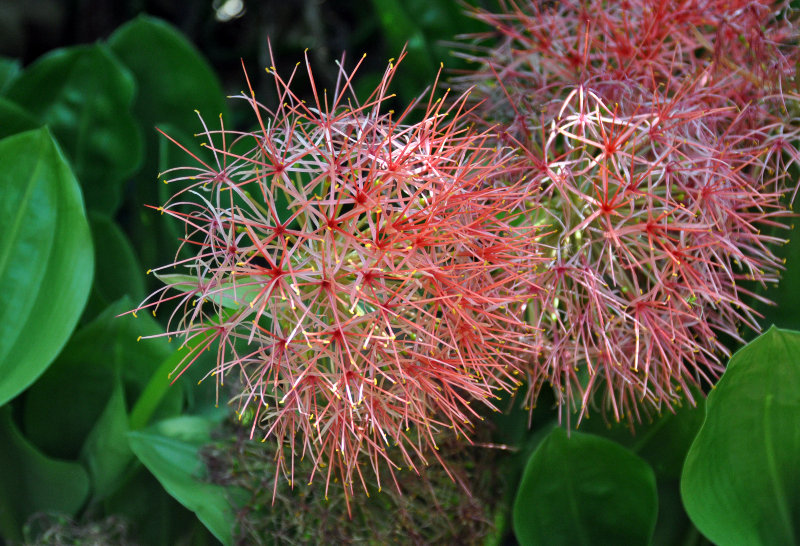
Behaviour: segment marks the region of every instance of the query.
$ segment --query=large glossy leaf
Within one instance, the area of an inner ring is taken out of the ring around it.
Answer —
[[[681,494],[688,513],[695,525],[712,541],[721,545],[797,544],[800,540],[800,410],[800,333],[773,328],[734,354],[725,373],[708,397],[706,419],[687,456],[681,481]]]
[[[141,162],[141,137],[131,111],[135,89],[134,81],[127,69],[113,56],[106,46],[96,44],[56,50],[36,61],[11,83],[5,94],[12,100],[36,116],[41,122],[49,125],[65,151],[83,188],[88,208],[113,215],[120,203],[123,184]]]
[[[81,508],[89,492],[89,479],[83,467],[77,463],[50,459],[37,450],[21,435],[12,421],[10,406],[0,408],[0,491],[0,538],[22,540],[21,528],[30,515],[42,511],[54,511],[72,516]]]
[[[182,504],[196,513],[198,517],[223,544],[232,544],[235,517],[228,495],[231,493],[221,486],[204,482],[205,467],[199,455],[200,447],[211,442],[211,431],[215,423],[208,419],[195,416],[183,416],[161,422],[154,426],[144,430],[129,433],[129,441],[134,453],[170,494]]]
[[[674,413],[668,411],[654,416],[648,421],[636,425],[633,432],[626,421],[609,425],[604,419],[597,417],[582,420],[579,431],[588,432],[613,440],[645,460],[653,469],[657,479],[658,501],[658,516],[654,538],[653,546],[669,546],[680,543],[687,536],[697,532],[686,514],[680,499],[679,480],[686,455],[703,421],[705,414],[705,396],[701,393],[693,393],[694,406],[686,399],[674,407]]]
[[[201,128],[195,109],[207,119],[218,119],[219,114],[227,111],[221,86],[213,71],[194,46],[176,29],[164,21],[146,16],[141,16],[116,30],[107,42],[116,55],[132,72],[138,85],[138,92],[134,107],[135,114],[143,129],[145,138],[145,161],[137,180],[131,213],[131,229],[133,241],[145,266],[167,263],[174,254],[174,241],[164,241],[165,218],[144,209],[143,204],[157,204],[164,201],[159,195],[158,175],[159,141],[162,137],[156,131],[156,127],[174,127],[189,135],[199,132]],[[180,162],[188,161],[185,157],[179,157]]]
[[[0,97],[0,139],[22,132],[34,129],[41,125],[31,115],[18,105],[7,99]]]
[[[133,306],[131,300],[123,299],[110,307],[76,333],[57,360],[26,394],[23,418],[26,434],[39,446],[49,453],[60,457],[77,457],[89,433],[106,408],[117,383],[121,379],[129,400],[136,400],[161,362],[171,354],[174,348],[164,339],[136,340],[140,336],[156,335],[163,331],[153,318],[143,314],[136,318],[131,315],[116,317]]]
[[[523,546],[539,544],[551,545],[648,544],[652,536],[657,516],[657,498],[655,477],[651,468],[640,458],[612,441],[596,436],[573,432],[569,437],[563,428],[555,428],[534,452],[527,465],[515,500],[513,518],[515,535]]]
[[[60,351],[76,324],[87,298],[92,279],[93,261],[92,243],[78,184],[60,150],[46,128],[15,135],[0,141],[0,186],[4,192],[0,203],[0,352],[0,405],[17,395],[43,373]]]

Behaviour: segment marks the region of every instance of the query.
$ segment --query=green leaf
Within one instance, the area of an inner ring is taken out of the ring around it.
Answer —
[[[697,406],[691,406],[688,402],[684,401],[682,406],[677,408],[675,413],[665,413],[656,418],[652,423],[637,430],[633,443],[628,448],[649,463],[659,478],[672,479],[677,480],[680,476],[686,455],[694,439],[702,424],[705,406],[705,399],[701,393],[695,396]]]
[[[0,405],[17,395],[43,373],[58,354],[72,331],[86,302],[91,284],[93,268],[92,243],[78,184],[60,150],[46,128],[14,135],[0,141],[0,185],[3,189],[3,198],[0,202],[0,345]]]
[[[657,516],[657,497],[655,477],[651,468],[637,456],[612,441],[600,437],[574,432],[569,437],[563,428],[555,428],[532,455],[525,470],[514,505],[513,521],[516,537],[523,546],[539,544],[556,545],[648,544],[652,536]]]
[[[185,345],[180,346],[177,350],[164,360],[154,373],[131,411],[130,418],[130,429],[137,430],[142,428],[152,421],[156,414],[156,410],[163,405],[163,400],[172,392],[178,390],[177,386],[173,386],[173,375],[182,371],[184,367],[190,365],[189,372],[193,369],[202,368],[199,372],[185,374],[180,377],[192,380],[183,382],[187,392],[186,397],[190,402],[188,410],[199,410],[198,404],[190,403],[194,400],[193,390],[197,389],[198,375],[202,379],[205,375],[207,370],[212,369],[214,364],[209,352],[205,350],[214,337],[213,331],[197,334]],[[208,402],[208,395],[202,399]]]
[[[775,305],[768,305],[761,301],[754,302],[754,307],[756,311],[764,316],[759,323],[765,328],[772,324],[782,328],[795,329],[800,329],[800,315],[797,311],[796,302],[800,302],[800,235],[796,230],[774,229],[771,234],[777,237],[789,238],[788,243],[774,250],[778,258],[784,260],[785,269],[777,286],[773,285],[765,289],[759,285],[752,287],[759,295],[772,301]],[[800,175],[800,168],[794,164],[788,174],[788,180],[797,180]],[[794,200],[794,214],[800,213],[800,200]],[[791,219],[796,225],[796,218]],[[799,141],[794,145],[800,145]]]
[[[480,32],[485,31],[484,25],[466,14],[462,3],[450,0],[372,0],[372,4],[379,15],[386,39],[393,50],[399,52],[407,42],[411,64],[415,64],[415,69],[427,69],[432,77],[441,62],[457,60],[451,57],[451,46],[441,40],[453,39],[456,35],[469,32]]]
[[[163,338],[137,341],[138,336],[160,335],[164,330],[150,317],[144,314],[135,319],[132,315],[116,316],[132,308],[131,300],[123,299],[107,309],[93,321],[78,331],[49,370],[31,387],[26,395],[23,419],[27,436],[48,453],[63,457],[77,457],[90,431],[107,407],[117,381],[121,379],[128,399],[135,400],[145,387],[157,366],[171,354],[173,347]]]
[[[603,419],[584,419],[580,426],[581,431],[595,434],[613,440],[632,451],[650,464],[659,479],[679,479],[687,452],[702,424],[705,413],[705,399],[703,393],[693,393],[693,398],[697,405],[693,406],[684,398],[679,406],[674,408],[675,414],[668,411],[654,417],[650,422],[637,425],[633,434],[626,423],[618,423],[608,426]]]
[[[403,102],[411,101],[431,85],[441,64],[445,65],[447,69],[466,68],[466,63],[452,55],[452,47],[441,40],[453,39],[456,35],[469,32],[482,32],[486,30],[481,23],[465,15],[463,3],[449,0],[370,0],[380,22],[382,35],[391,54],[397,56],[404,47],[408,54],[399,69],[402,75],[393,84]],[[371,91],[378,82],[355,81],[357,90]],[[371,84],[372,88],[362,86],[365,83]]]
[[[175,243],[164,239],[166,217],[155,215],[143,208],[142,203],[152,204],[161,202],[157,180],[160,136],[155,127],[172,126],[191,136],[202,128],[195,109],[207,119],[217,119],[226,109],[222,87],[209,65],[190,42],[176,29],[164,21],[143,15],[119,28],[108,40],[109,46],[132,73],[138,85],[138,92],[133,110],[143,129],[145,138],[145,162],[137,180],[131,213],[133,242],[144,264],[149,265],[167,263],[174,254]],[[180,162],[185,162],[187,157],[180,157]]]
[[[726,371],[708,398],[706,419],[687,456],[681,481],[681,493],[687,512],[699,530],[712,541],[720,545],[797,544],[800,539],[800,361],[800,333],[772,328],[733,355]]]
[[[110,215],[115,212],[120,204],[123,184],[139,165],[142,152],[141,137],[131,111],[135,89],[135,84],[129,72],[104,45],[96,44],[55,50],[39,59],[24,71],[8,88],[6,95],[50,127],[64,149],[83,188],[87,207]]]
[[[16,104],[4,98],[0,97],[0,139],[22,132],[37,128],[41,125],[26,111]]]
[[[22,540],[22,526],[30,515],[42,511],[54,511],[74,516],[84,503],[89,491],[89,479],[84,469],[77,463],[57,460],[47,457],[33,447],[20,433],[12,421],[10,406],[0,408],[0,483],[0,536],[9,539]]]
[[[657,484],[658,492],[658,518],[654,534],[653,541],[650,546],[700,545],[698,541],[690,541],[689,537],[700,534],[690,520],[684,509],[680,496],[680,488],[679,479],[659,479]]]
[[[202,540],[196,540],[195,528],[200,526],[207,536],[211,535],[198,520],[195,514],[185,508],[172,497],[149,471],[138,463],[121,481],[119,488],[102,504],[106,514],[113,514],[131,522],[133,529],[132,534],[138,544],[153,546],[173,546],[177,544],[204,544]]]
[[[139,86],[139,91],[134,108],[138,118],[146,127],[148,138],[155,135],[154,129],[157,123],[168,123],[193,133],[198,124],[195,108],[203,114],[215,118],[225,109],[224,95],[221,86],[212,69],[199,52],[178,30],[166,22],[146,15],[141,16],[117,29],[107,42],[117,56],[132,72]]]
[[[550,390],[543,390],[539,396],[535,407],[531,410],[521,396],[514,396],[509,393],[502,393],[496,405],[501,411],[488,413],[486,419],[490,422],[493,443],[513,447],[504,458],[499,475],[502,482],[502,497],[498,503],[494,518],[495,527],[494,536],[487,544],[504,544],[504,538],[511,530],[514,501],[523,471],[533,452],[558,424],[557,414],[552,409],[555,405],[555,401]],[[522,386],[519,391],[523,393],[528,386]]]
[[[127,441],[128,423],[128,417],[124,390],[121,380],[117,378],[110,398],[104,410],[92,429],[81,450],[81,458],[89,472],[93,486],[92,497],[93,503],[105,499],[119,487],[122,477],[134,458]]]
[[[107,307],[124,296],[128,296],[137,303],[145,297],[144,272],[128,238],[115,221],[100,213],[90,212],[88,218],[97,255],[95,262],[95,279],[89,301],[84,312],[84,321],[88,318],[93,318]]]
[[[169,137],[159,137],[157,141],[158,151],[157,172],[162,173],[179,166],[188,166],[201,167],[195,157],[210,164],[214,164],[214,156],[201,143],[208,143],[201,137],[195,137],[191,132],[167,122],[159,123],[159,130]],[[162,264],[192,257],[192,245],[181,245],[179,255],[174,255],[177,244],[185,235],[185,225],[173,217],[161,215],[152,210],[141,210],[141,216],[148,226],[158,226],[160,238],[158,242],[163,244],[161,258],[155,263]],[[141,181],[149,190],[155,189],[154,202],[163,204],[168,201],[179,187],[173,184],[156,183],[155,178]],[[191,214],[195,212],[190,206],[177,211]],[[220,141],[216,146],[223,147]],[[196,197],[193,201],[200,201]]]
[[[384,33],[392,51],[398,53],[406,46],[409,56],[407,61],[415,71],[419,71],[428,76],[434,76],[438,64],[431,56],[431,46],[421,27],[418,17],[419,12],[413,15],[404,9],[404,3],[397,0],[372,0],[373,5],[379,16]]]
[[[380,21],[382,32],[392,56],[396,57],[405,49],[406,57],[398,69],[401,75],[393,83],[394,89],[402,102],[407,103],[419,96],[434,80],[441,59],[437,58],[428,37],[420,26],[418,18],[419,12],[408,12],[401,0],[371,0]],[[371,78],[364,78],[356,81],[356,90],[365,96],[372,91],[379,82]]]
[[[2,57],[0,57],[0,93],[2,93],[7,86],[17,77],[21,70],[21,64],[19,60]]]
[[[189,509],[196,513],[198,517],[215,536],[224,544],[232,544],[235,515],[228,499],[229,492],[221,486],[204,482],[205,466],[199,456],[200,447],[211,442],[211,431],[214,425],[210,419],[193,416],[183,416],[164,421],[142,431],[130,432],[128,436],[131,447],[140,460],[174,498]]]
[[[246,276],[238,279],[234,282],[221,283],[208,293],[204,300],[231,310],[236,310],[254,300],[264,288],[266,284],[259,281],[255,277]],[[200,282],[196,276],[181,274],[156,274],[157,278],[164,284],[172,285],[173,289],[183,292],[191,292],[198,289]]]

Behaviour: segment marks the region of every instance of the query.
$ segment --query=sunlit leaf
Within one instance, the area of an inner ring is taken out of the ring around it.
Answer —
[[[0,202],[0,323],[0,405],[17,395],[43,373],[58,354],[75,326],[88,296],[94,268],[92,244],[79,186],[60,150],[47,129],[39,129],[8,137],[0,142],[0,185],[3,189],[3,198]]]
[[[800,333],[773,328],[734,354],[719,384],[708,396],[706,419],[687,456],[681,481],[681,494],[688,513],[699,530],[717,545],[797,544],[800,539],[800,406]]]
[[[265,284],[252,277],[243,277],[233,281],[222,283],[209,289],[203,297],[204,300],[229,309],[237,309],[255,299],[264,290]],[[180,274],[164,274],[155,276],[163,283],[171,285],[174,290],[185,292],[192,292],[198,290],[202,282],[195,276]]]

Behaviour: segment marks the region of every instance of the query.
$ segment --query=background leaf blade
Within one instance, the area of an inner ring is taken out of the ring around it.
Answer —
[[[133,111],[143,130],[145,159],[138,177],[130,212],[130,225],[124,226],[128,232],[143,264],[147,267],[170,262],[174,254],[174,242],[163,237],[163,233],[170,233],[169,224],[164,217],[143,209],[142,204],[164,203],[165,199],[157,182],[158,171],[178,165],[159,165],[160,136],[155,127],[174,127],[189,135],[197,133],[201,127],[196,111],[208,119],[216,119],[221,113],[224,118],[227,111],[222,88],[211,67],[192,44],[176,29],[165,21],[143,15],[115,30],[108,40],[109,47],[134,76],[138,90]],[[186,156],[180,156],[181,163],[186,161]]]
[[[0,460],[0,537],[22,539],[21,528],[29,516],[39,511],[55,511],[72,516],[80,509],[89,493],[89,479],[83,467],[75,462],[55,460],[43,455],[22,436],[12,421],[10,407],[0,408]]]
[[[548,545],[645,544],[650,542],[656,524],[657,510],[656,480],[652,469],[640,458],[612,441],[596,436],[571,431],[569,438],[564,429],[558,427],[553,430],[532,455],[525,470],[514,505],[513,517],[515,533],[522,546],[542,544]]]
[[[145,387],[160,362],[172,353],[172,347],[164,338],[137,342],[137,337],[163,334],[163,330],[152,317],[145,315],[135,318],[131,315],[116,317],[131,308],[132,304],[129,299],[123,299],[108,308],[94,320],[77,331],[54,363],[26,393],[23,420],[26,434],[37,445],[51,455],[63,457],[77,457],[87,436],[105,410],[118,382],[125,388],[125,399],[135,399]],[[175,390],[175,411],[179,410],[182,398],[179,391]]]
[[[49,125],[68,157],[84,191],[87,208],[111,215],[116,211],[121,201],[123,184],[141,163],[142,146],[139,131],[131,112],[136,84],[127,69],[117,60],[106,46],[97,44],[55,50],[36,61],[11,83],[6,93],[9,98],[30,112],[42,122]]]

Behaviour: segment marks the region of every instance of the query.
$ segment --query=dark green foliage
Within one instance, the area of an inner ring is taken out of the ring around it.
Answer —
[[[198,113],[216,125],[220,115],[228,112],[220,84],[210,66],[193,45],[173,27],[163,21],[147,16],[141,16],[117,30],[109,39],[109,47],[131,74],[138,88],[132,111],[144,134],[144,162],[136,180],[127,228],[143,264],[148,267],[170,261],[174,254],[175,226],[159,215],[143,208],[145,204],[153,205],[164,202],[165,185],[156,183],[160,171],[181,164],[190,164],[192,159],[184,155],[174,154],[179,162],[168,165],[159,163],[159,148],[166,144],[156,129],[168,130],[173,126],[186,135],[198,133],[201,128]]]
[[[171,261],[183,232],[168,218],[144,206],[162,204],[177,188],[158,183],[159,172],[196,161],[157,132],[158,127],[203,160],[209,156],[191,136],[202,128],[195,108],[212,129],[229,116],[222,86],[210,64],[179,30],[163,21],[143,14],[116,30],[106,41],[54,50],[27,66],[14,59],[0,58],[0,543],[99,542],[118,544],[214,544],[278,536],[277,543],[512,543],[515,535],[521,544],[701,544],[707,538],[719,544],[789,544],[800,539],[800,333],[774,328],[739,351],[705,405],[702,393],[691,393],[696,402],[648,416],[635,430],[594,415],[568,434],[559,425],[552,401],[541,399],[529,427],[529,411],[508,399],[497,403],[509,412],[492,414],[479,440],[493,448],[442,443],[441,456],[451,463],[456,482],[431,458],[421,477],[405,469],[398,473],[402,496],[388,483],[367,485],[372,497],[344,498],[341,487],[333,482],[327,492],[322,474],[307,486],[312,462],[304,461],[293,488],[280,476],[273,508],[276,446],[252,440],[225,422],[227,396],[210,377],[197,386],[213,366],[214,354],[201,352],[204,338],[170,343],[165,335],[168,306],[155,317],[124,315],[148,293],[144,270]],[[358,39],[378,33],[388,57],[408,48],[397,92],[405,102],[431,85],[440,66],[462,68],[445,43],[456,35],[481,29],[451,0],[367,1]],[[774,233],[791,241],[782,250],[787,266],[780,285],[762,293],[781,305],[756,307],[766,315],[762,326],[800,327],[800,240],[791,229]],[[174,380],[187,353],[202,353],[180,379]],[[365,71],[354,87],[373,85],[380,73]],[[225,87],[244,88],[241,77]]]
[[[141,137],[131,111],[135,90],[135,83],[130,73],[103,44],[56,50],[35,62],[12,81],[4,93],[7,98],[31,113],[38,122],[49,126],[65,152],[81,185],[87,208],[112,215],[120,205],[124,183],[137,168],[141,160]]]
[[[75,516],[83,505],[89,493],[90,483],[85,469],[78,463],[59,460],[47,456],[33,446],[20,432],[12,420],[10,407],[1,407],[0,412],[0,444],[3,448],[0,452],[0,523],[0,535],[9,539],[21,539],[21,527],[32,514],[44,511],[55,511]]]
[[[531,456],[522,478],[514,505],[514,532],[522,545],[558,545],[647,544],[651,539],[657,516],[657,499],[655,475],[650,467],[640,458],[612,441],[596,436],[573,432],[568,437],[566,431],[560,427],[554,429]]]

